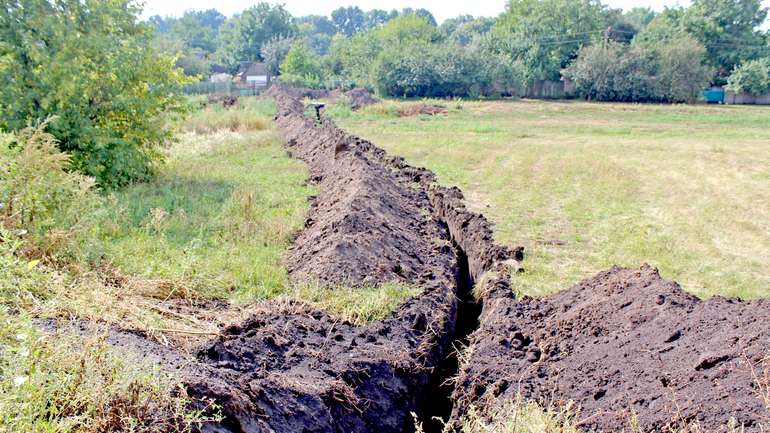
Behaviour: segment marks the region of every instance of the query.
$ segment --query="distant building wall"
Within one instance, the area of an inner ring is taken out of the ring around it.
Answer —
[[[735,93],[730,91],[726,91],[724,101],[725,104],[741,104],[764,105],[770,105],[770,93],[763,95],[758,96],[754,96],[744,93]]]
[[[527,87],[524,95],[526,98],[539,99],[561,99],[574,97],[575,87],[572,81],[566,79],[562,81],[537,80]]]

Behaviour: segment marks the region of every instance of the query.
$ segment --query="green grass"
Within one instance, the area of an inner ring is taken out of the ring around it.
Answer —
[[[289,281],[283,258],[296,232],[301,231],[309,206],[308,198],[317,191],[306,183],[308,174],[304,163],[289,157],[283,148],[281,139],[268,120],[276,108],[272,102],[241,98],[237,107],[229,110],[210,105],[183,123],[179,140],[167,150],[167,162],[153,181],[127,187],[111,194],[103,208],[95,235],[83,239],[81,260],[97,268],[113,268],[130,279],[133,290],[159,298],[179,297],[227,299],[245,303],[285,296],[308,301],[344,319],[360,323],[385,317],[406,299],[416,293],[413,288],[393,283],[377,287],[352,288],[348,287],[323,288],[313,284],[295,285]],[[90,316],[119,317],[126,313],[88,307],[83,309]],[[234,130],[220,119],[248,117],[248,128]],[[145,321],[150,326],[163,327],[162,321],[149,315],[133,322]],[[96,297],[80,302],[92,306],[99,303]]]
[[[281,262],[283,253],[290,244],[292,234],[301,229],[308,206],[307,197],[314,192],[305,182],[307,175],[304,164],[287,156],[275,131],[268,129],[239,132],[218,129],[215,133],[201,135],[193,132],[185,134],[168,151],[168,162],[154,180],[122,189],[112,196],[102,224],[99,239],[88,247],[91,260],[104,259],[125,274],[176,281],[202,295],[228,298],[236,295],[256,299],[264,299],[285,292],[288,285],[286,272]],[[257,117],[267,125],[266,117]]]
[[[561,290],[613,264],[634,267],[646,262],[659,267],[664,277],[676,280],[686,289],[702,297],[721,295],[755,298],[770,296],[770,110],[763,107],[676,106],[529,101],[455,102],[437,101],[451,110],[446,116],[398,118],[393,107],[410,102],[388,102],[356,112],[337,108],[329,110],[343,127],[371,140],[390,152],[433,170],[442,184],[461,186],[472,209],[483,213],[494,222],[497,240],[508,245],[524,245],[527,251],[526,272],[514,278],[515,290],[534,296]]]

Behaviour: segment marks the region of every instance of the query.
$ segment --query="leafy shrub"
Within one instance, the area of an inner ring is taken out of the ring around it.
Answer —
[[[396,44],[384,50],[378,57],[374,64],[373,75],[375,84],[379,92],[384,95],[400,97],[430,97],[499,95],[501,93],[515,93],[521,86],[523,80],[512,63],[506,61],[505,57],[487,55],[477,51],[472,51],[450,43],[438,44],[412,42],[404,45]]]
[[[764,58],[762,59],[749,61],[744,63],[737,67],[728,78],[726,88],[736,93],[747,93],[754,96],[762,95],[770,91],[770,58]]]
[[[39,270],[38,260],[28,260],[18,256],[17,253],[22,244],[18,237],[0,225],[0,308],[8,307],[17,308],[34,305],[48,297],[50,285],[50,276]]]
[[[705,49],[691,37],[683,36],[675,40],[656,42],[645,41],[641,43],[624,44],[616,42],[611,42],[583,47],[578,53],[578,58],[564,70],[564,75],[575,83],[577,94],[587,99],[603,101],[642,102],[689,102],[697,98],[700,91],[708,82],[710,71],[703,63]]]
[[[289,85],[301,87],[319,88],[322,82],[322,72],[318,57],[301,41],[297,41],[292,45],[280,67],[281,75],[281,81]]]
[[[672,102],[693,102],[708,83],[713,74],[711,70],[703,63],[706,56],[706,48],[690,36],[682,36],[671,42],[659,44],[655,52],[655,58],[657,62],[657,93],[660,100]]]
[[[588,100],[634,102],[652,100],[656,99],[652,78],[652,73],[644,56],[639,50],[629,49],[627,45],[615,42],[609,42],[605,45],[593,45],[582,48],[579,52],[578,58],[564,71],[564,75],[574,82],[577,93]]]
[[[70,165],[69,156],[58,149],[55,138],[44,131],[46,122],[36,127],[26,128],[0,141],[0,224],[7,232],[28,240],[19,250],[40,257],[51,258],[55,255],[64,253],[68,242],[81,231],[88,229],[87,219],[97,207],[100,199],[92,190],[94,183],[93,179],[67,170]]]
[[[0,55],[0,79],[4,84],[0,89],[0,129],[15,131],[53,115],[57,117],[48,124],[47,130],[58,139],[59,148],[72,156],[72,167],[95,178],[100,185],[110,187],[148,178],[152,174],[154,165],[162,158],[156,147],[171,137],[172,131],[167,115],[181,111],[183,104],[175,89],[187,81],[182,70],[174,67],[174,57],[155,54],[150,47],[151,31],[147,25],[136,22],[139,9],[134,2],[124,0],[53,2],[46,0],[30,0],[23,2],[12,2],[0,9]]]

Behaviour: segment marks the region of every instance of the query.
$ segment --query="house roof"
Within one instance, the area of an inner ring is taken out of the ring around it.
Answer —
[[[263,75],[268,75],[268,69],[264,63],[250,62],[251,63],[246,63],[242,65],[238,75],[248,76]]]

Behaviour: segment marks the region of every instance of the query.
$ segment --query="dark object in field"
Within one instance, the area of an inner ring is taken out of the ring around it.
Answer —
[[[417,104],[409,105],[398,110],[401,117],[407,117],[419,115],[433,115],[444,114],[448,112],[446,108],[435,105],[431,105],[423,103],[419,103]]]
[[[371,105],[378,103],[380,99],[374,98],[371,94],[367,89],[361,88],[356,88],[344,93],[350,102],[351,109],[356,110]]]
[[[221,104],[225,108],[230,108],[234,106],[238,103],[238,95],[220,94],[209,94],[208,97],[208,104]]]
[[[472,404],[489,409],[503,399],[512,399],[519,393],[542,404],[574,402],[582,408],[579,416],[581,429],[588,431],[629,431],[631,417],[636,413],[641,431],[665,431],[698,421],[705,432],[725,431],[732,416],[750,432],[759,431],[759,422],[770,423],[770,410],[760,398],[762,380],[767,394],[769,384],[760,364],[770,356],[770,300],[745,302],[717,297],[704,302],[685,292],[675,283],[663,280],[655,269],[645,266],[638,270],[613,268],[562,292],[540,299],[526,297],[518,301],[511,299],[493,301],[495,306],[482,316],[482,325],[471,338],[475,350],[461,373],[454,412],[457,419]]]

